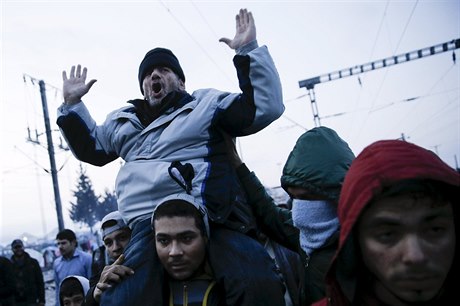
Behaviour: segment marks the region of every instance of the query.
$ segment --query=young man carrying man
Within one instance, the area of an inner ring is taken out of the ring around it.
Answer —
[[[112,112],[103,125],[97,126],[81,99],[97,80],[86,81],[87,70],[79,65],[71,68],[69,77],[63,72],[64,103],[58,110],[58,123],[73,153],[78,159],[95,165],[102,166],[120,157],[125,161],[118,174],[116,184],[119,211],[132,230],[132,238],[125,252],[125,265],[136,271],[133,276],[105,291],[100,302],[112,306],[134,303],[162,304],[160,265],[154,255],[154,239],[149,224],[152,211],[168,195],[190,191],[196,200],[208,208],[210,219],[214,225],[209,259],[217,280],[225,285],[228,306],[278,306],[284,304],[282,283],[275,271],[271,259],[261,245],[247,234],[254,233],[255,221],[226,153],[225,142],[219,130],[223,130],[233,137],[253,134],[261,130],[280,117],[284,110],[280,80],[272,59],[266,46],[259,47],[256,38],[256,30],[252,13],[242,8],[236,18],[236,33],[233,39],[224,38],[220,40],[236,51],[234,61],[240,85],[241,93],[224,92],[213,89],[201,89],[189,94],[185,91],[185,75],[175,55],[168,49],[156,48],[148,52],[140,64],[138,76],[139,85],[144,98],[129,101],[131,105]]]
[[[187,194],[178,194],[166,198],[164,202],[157,206],[152,216],[152,226],[155,236],[156,252],[166,272],[165,281],[168,285],[169,305],[209,306],[224,305],[224,297],[215,281],[207,259],[207,247],[210,235],[206,208],[195,202],[194,198]]]

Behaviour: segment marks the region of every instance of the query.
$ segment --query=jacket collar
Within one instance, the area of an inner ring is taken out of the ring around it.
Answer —
[[[178,109],[195,99],[191,95],[186,92],[175,91],[170,93],[162,100],[163,105],[158,113],[153,113],[147,103],[145,99],[134,99],[127,102],[134,106],[134,110],[136,115],[144,126],[147,126],[164,113],[169,110],[173,111]]]

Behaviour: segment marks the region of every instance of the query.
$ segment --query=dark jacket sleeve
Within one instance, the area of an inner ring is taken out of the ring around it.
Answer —
[[[105,247],[102,245],[93,253],[92,258],[91,273],[91,277],[89,281],[90,287],[85,298],[85,306],[96,306],[100,304],[94,299],[93,294],[97,284],[101,276],[103,270],[106,264],[105,259]]]
[[[95,285],[91,287],[90,287],[85,298],[85,306],[97,306],[100,304],[94,299],[93,294],[96,287]]]
[[[118,158],[117,154],[113,152],[106,153],[103,149],[96,149],[96,139],[91,134],[91,132],[85,122],[81,119],[77,113],[73,112],[70,112],[66,115],[61,115],[57,120],[57,124],[60,128],[75,157],[81,161],[89,163],[96,166],[102,166]]]
[[[15,279],[13,267],[12,263],[6,258],[4,257],[0,257],[0,303],[3,299],[7,299],[15,294]]]
[[[277,206],[272,198],[267,193],[263,185],[254,173],[249,171],[249,170],[244,163],[238,168],[236,169],[238,177],[247,195],[248,201],[252,208],[257,221],[257,224],[264,233],[271,239],[288,248],[296,252],[300,251],[299,238],[299,231],[293,224],[291,211]]]
[[[33,259],[31,259],[32,263],[32,265],[36,281],[36,286],[38,301],[40,303],[45,303],[45,288],[43,274],[39,264],[37,260]]]

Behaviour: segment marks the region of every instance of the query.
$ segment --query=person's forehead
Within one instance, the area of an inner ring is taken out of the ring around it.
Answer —
[[[115,230],[115,231],[111,233],[106,235],[104,238],[104,240],[110,239],[114,239],[121,235],[130,235],[130,232],[128,228],[120,228],[122,229]]]
[[[70,243],[70,241],[66,239],[56,239],[56,242],[59,244],[65,244]]]
[[[72,302],[78,301],[84,298],[83,295],[84,294],[78,293],[80,294],[75,294],[71,296],[65,296],[63,297],[63,301]]]
[[[400,220],[420,221],[427,220],[440,216],[453,216],[452,206],[449,202],[436,200],[430,197],[421,197],[409,193],[396,196],[382,198],[372,202],[362,215],[361,220],[372,222],[377,219]]]
[[[64,298],[70,299],[79,298],[83,297],[83,294],[81,293],[76,293],[78,294],[74,294],[70,296],[64,296]]]
[[[149,76],[147,75],[152,72],[155,69],[166,69],[172,72],[172,69],[169,67],[165,65],[161,64],[158,65],[154,65],[150,66],[146,71],[147,71],[146,77],[145,75],[144,79]]]
[[[191,216],[175,216],[173,217],[162,217],[154,221],[154,225],[156,234],[178,235],[181,233],[193,231],[191,232],[198,232],[199,230],[195,223],[195,218]]]

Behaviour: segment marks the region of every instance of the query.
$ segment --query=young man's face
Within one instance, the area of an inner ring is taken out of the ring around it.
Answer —
[[[76,294],[69,297],[64,297],[62,298],[63,306],[79,306],[83,305],[84,301],[84,297],[83,294]]]
[[[66,239],[57,239],[56,242],[61,255],[64,257],[69,257],[73,256],[73,254],[76,248],[76,241],[70,241]]]
[[[207,240],[196,226],[194,217],[163,217],[154,221],[156,245],[156,249],[160,260],[170,277],[177,280],[186,280],[202,272],[206,253],[206,244]]]
[[[152,108],[158,108],[161,106],[161,102],[164,97],[171,92],[176,91],[185,91],[185,85],[183,81],[176,75],[174,71],[167,67],[154,67],[148,72],[144,78],[142,86],[143,86],[144,96],[147,101]]]
[[[390,305],[398,305],[402,301],[414,303],[427,302],[438,294],[453,263],[456,239],[452,205],[446,202],[442,203],[436,202],[433,199],[412,194],[406,194],[397,196],[384,198],[374,202],[361,216],[358,225],[359,244],[365,266],[375,277],[374,289],[378,297]]]
[[[127,228],[122,228],[111,233],[105,236],[103,241],[109,256],[112,260],[116,260],[123,253],[125,248],[129,242],[131,237],[131,231]]]

